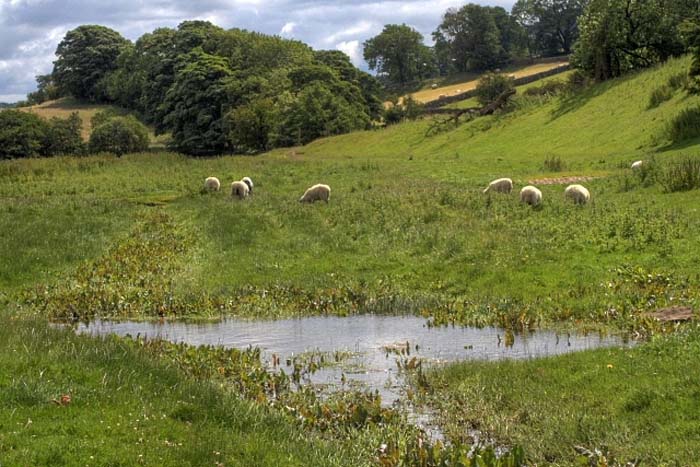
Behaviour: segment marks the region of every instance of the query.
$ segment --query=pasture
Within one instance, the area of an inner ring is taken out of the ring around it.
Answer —
[[[365,438],[355,433],[340,451],[328,451],[328,432],[299,441],[293,420],[268,407],[227,402],[233,397],[214,383],[192,389],[193,401],[146,436],[135,437],[132,427],[113,428],[124,411],[164,414],[156,405],[185,400],[197,373],[165,350],[149,354],[111,339],[94,340],[47,328],[45,319],[106,317],[214,319],[224,315],[263,317],[371,312],[420,313],[438,324],[498,325],[519,333],[537,327],[598,330],[643,336],[674,330],[674,326],[655,323],[644,314],[670,304],[697,307],[699,296],[700,190],[668,191],[667,183],[678,161],[700,157],[700,138],[669,141],[667,125],[681,110],[700,106],[700,98],[676,93],[655,108],[648,105],[652,91],[688,68],[688,59],[677,59],[663,66],[555,98],[520,98],[512,113],[482,118],[428,137],[428,119],[320,140],[303,147],[283,149],[253,157],[190,158],[160,151],[121,157],[100,156],[4,161],[0,165],[0,296],[7,311],[0,314],[5,333],[0,358],[16,370],[0,373],[0,387],[13,388],[0,402],[0,416],[18,433],[53,429],[73,410],[80,420],[41,444],[34,459],[84,460],[80,453],[57,453],[58,445],[74,437],[115,460],[124,453],[99,445],[90,427],[110,419],[110,427],[136,447],[126,453],[137,458],[139,438],[159,440],[155,453],[164,459],[167,442],[192,442],[186,450],[193,460],[211,436],[219,440],[230,427],[240,438],[264,432],[262,442],[222,440],[229,457],[273,465],[288,451],[288,463],[352,464],[375,462],[376,448],[389,433],[370,430]],[[654,434],[640,429],[630,436],[612,436],[621,423],[644,423],[612,411],[589,412],[601,394],[613,394],[610,404],[649,400],[634,368],[658,368],[666,377],[658,392],[698,392],[697,382],[684,378],[689,369],[659,354],[667,351],[697,356],[696,333],[686,332],[613,355],[600,351],[542,361],[496,364],[470,362],[427,377],[428,388],[450,401],[470,400],[480,386],[481,413],[466,407],[464,420],[444,419],[448,435],[473,422],[500,443],[522,445],[529,461],[572,462],[574,443],[596,448],[605,443],[622,459],[686,463],[700,442],[681,416],[658,417]],[[551,412],[583,379],[567,408],[588,418],[553,445],[552,432],[560,422],[539,415],[547,408],[531,409],[542,398]],[[579,207],[564,198],[564,184],[541,184],[542,180],[585,175],[592,202]],[[22,459],[31,445],[14,431],[0,436],[0,458]],[[318,182],[332,186],[330,203],[298,203],[305,189]],[[517,191],[534,180],[543,192],[543,205],[533,209],[518,202]],[[244,201],[230,199],[229,184],[245,176],[255,180],[255,194]],[[80,405],[58,408],[46,400],[71,389],[87,396]],[[516,184],[512,194],[482,194],[489,180],[509,176]],[[692,418],[687,398],[664,398],[663,411]],[[202,193],[205,177],[214,175],[222,181],[222,192]],[[237,420],[234,427],[212,412],[223,403]],[[633,173],[629,164],[638,159],[653,161],[650,171]],[[588,374],[603,361],[626,371]],[[546,427],[523,434],[530,417],[535,415]],[[112,386],[140,388],[132,395],[111,396]],[[517,398],[508,391],[528,382],[528,392]],[[613,417],[592,436],[585,428]],[[265,449],[265,443],[281,439],[285,448]],[[549,379],[529,381],[541,366]],[[690,448],[679,448],[674,439],[686,435]],[[49,369],[50,383],[35,373],[39,367]],[[133,358],[140,364],[119,380]],[[642,381],[649,387],[660,381],[650,376]]]

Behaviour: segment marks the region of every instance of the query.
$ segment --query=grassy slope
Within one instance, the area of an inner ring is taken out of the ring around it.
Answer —
[[[442,95],[448,96],[464,92],[475,89],[479,76],[477,75],[466,75],[464,81],[453,83],[433,89],[429,88],[418,91],[411,94],[413,98],[420,102],[426,103],[437,99]],[[562,58],[561,61],[548,61],[523,67],[512,67],[506,68],[502,71],[512,75],[517,79],[546,71],[568,63],[568,59]]]
[[[415,123],[321,140],[303,148],[280,150],[258,157],[224,157],[198,160],[168,154],[5,161],[0,165],[0,290],[10,298],[39,282],[64,282],[76,265],[102,256],[114,242],[122,241],[145,212],[160,204],[182,229],[192,234],[193,244],[174,277],[178,294],[229,292],[247,284],[268,286],[277,282],[308,288],[341,287],[352,283],[368,290],[384,287],[387,282],[405,294],[443,294],[445,297],[482,297],[486,303],[505,297],[520,298],[530,313],[557,320],[572,317],[598,321],[608,306],[601,285],[616,276],[610,269],[626,264],[689,277],[689,293],[697,289],[698,191],[664,195],[658,186],[645,188],[629,181],[627,165],[662,145],[664,124],[683,108],[700,104],[698,98],[686,98],[680,94],[653,110],[645,110],[652,89],[665,82],[669,76],[683,70],[688,60],[673,61],[668,66],[597,86],[574,98],[524,108],[511,116],[489,117],[429,138],[424,134],[430,122]],[[69,375],[97,374],[106,363],[100,359],[80,359],[81,353],[66,347],[64,334],[24,321],[11,323],[6,313],[0,328],[15,331],[20,340],[3,339],[0,387],[12,388],[15,394],[3,399],[4,419],[24,425],[13,414],[20,397],[31,401],[14,412],[23,418],[33,418],[33,429],[55,430],[64,420],[47,400],[75,380]],[[521,207],[513,196],[494,196],[488,201],[480,192],[489,180],[500,176],[512,176],[518,188],[531,179],[550,175],[541,169],[545,156],[560,156],[570,174],[609,175],[590,183],[594,204],[585,208],[574,208],[563,201],[561,186],[544,186],[545,205],[537,210]],[[208,175],[217,175],[225,185],[248,174],[256,181],[256,196],[245,202],[233,202],[225,194],[199,195],[200,183]],[[330,205],[301,205],[295,201],[307,186],[322,181],[334,187]],[[700,139],[669,148],[657,154],[657,160],[675,158],[679,153],[698,154]],[[162,403],[173,403],[182,393],[171,393],[148,378],[148,370],[138,369],[133,378],[149,381],[152,393],[167,394]],[[94,439],[93,425],[77,422],[60,442],[68,438]],[[38,359],[10,367],[22,338]],[[36,367],[59,366],[51,388],[43,389]],[[139,402],[124,394],[125,399],[106,409],[114,419]],[[109,353],[110,347],[98,341],[71,341],[89,352]],[[28,450],[31,442],[23,438],[0,438],[0,447]],[[106,397],[109,392],[91,375],[81,391]],[[319,462],[327,458],[322,446],[302,446],[299,456],[317,451]],[[81,418],[97,417],[94,406],[75,404]],[[218,427],[202,422],[197,431],[217,438]],[[635,358],[644,365],[655,365],[652,353],[639,353]],[[35,455],[59,455],[49,441]],[[497,381],[498,372],[486,364],[482,377]],[[266,430],[255,425],[238,433],[242,438]],[[620,382],[634,389],[634,376],[622,375]],[[665,361],[658,362],[676,376],[680,372]],[[292,442],[288,431],[280,442]],[[597,359],[596,354],[583,354],[581,358]],[[522,304],[510,311],[520,313]]]
[[[494,363],[471,362],[452,366],[428,377],[435,396],[432,401],[450,438],[461,439],[468,428],[477,428],[500,443],[525,445],[529,462],[538,465],[573,465],[577,457],[574,446],[601,450],[609,460],[611,466],[614,459],[622,464],[636,459],[643,465],[697,465],[697,454],[700,447],[699,413],[700,409],[700,382],[696,376],[700,370],[700,330],[697,326],[676,336],[656,339],[651,343],[628,349],[602,349],[552,358]]]

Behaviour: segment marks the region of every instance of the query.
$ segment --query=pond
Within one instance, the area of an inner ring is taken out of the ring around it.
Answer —
[[[126,322],[96,321],[78,326],[78,332],[96,335],[113,334],[158,338],[195,345],[205,344],[239,348],[259,347],[270,369],[274,371],[276,361],[282,369],[296,357],[312,352],[316,355],[326,355],[325,361],[332,363],[309,375],[307,383],[335,388],[356,387],[379,391],[386,406],[399,400],[405,388],[397,362],[405,363],[414,357],[426,364],[434,365],[471,359],[522,359],[555,355],[599,347],[628,345],[621,337],[561,333],[541,331],[518,335],[509,334],[498,328],[442,327],[428,327],[425,319],[413,316],[375,315],[360,315],[349,317],[309,317],[280,320],[260,320],[226,319],[215,323],[153,322]]]

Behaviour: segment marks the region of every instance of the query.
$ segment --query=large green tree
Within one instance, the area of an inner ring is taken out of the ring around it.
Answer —
[[[83,25],[68,32],[57,48],[56,53],[57,59],[54,63],[54,67],[52,75],[54,83],[64,91],[78,98],[93,101],[100,101],[105,99],[105,93],[101,81],[109,73],[117,68],[117,59],[121,53],[132,46],[131,42],[112,29],[97,25]]]
[[[698,6],[682,0],[591,0],[579,22],[580,38],[575,47],[574,64],[598,80],[604,80],[618,76],[634,68],[646,67],[680,54],[687,50],[679,29],[681,22],[697,13]]]
[[[452,7],[444,15],[441,23],[433,34],[436,52],[442,71],[480,71],[498,67],[503,65],[524,49],[525,37],[519,24],[503,9],[499,7],[486,7],[475,4],[468,4],[458,9]]]
[[[578,19],[582,14],[589,0],[518,0],[512,10],[512,14],[523,28],[527,31],[530,49],[533,54],[553,55],[561,53],[569,55],[578,36]]]
[[[430,48],[423,44],[423,36],[416,30],[404,24],[390,24],[385,26],[382,33],[364,42],[363,55],[371,70],[375,70],[391,82],[398,84],[403,84],[426,77],[434,72],[434,58]]]
[[[223,119],[227,112],[226,89],[227,82],[233,75],[226,59],[205,52],[198,48],[185,55],[181,56],[180,63],[177,67],[174,82],[167,92],[163,108],[165,127],[172,131],[174,147],[183,152],[193,154],[209,154],[231,150]]]

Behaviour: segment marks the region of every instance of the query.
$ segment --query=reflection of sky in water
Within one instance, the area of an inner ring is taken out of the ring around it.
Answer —
[[[550,331],[542,331],[514,336],[513,346],[505,346],[504,330],[496,328],[427,327],[424,317],[362,315],[350,317],[311,317],[271,321],[261,321],[230,319],[213,323],[194,323],[168,322],[162,323],[97,321],[87,325],[80,324],[78,331],[93,334],[141,335],[150,338],[159,338],[196,345],[206,344],[240,348],[261,347],[265,361],[270,362],[272,354],[279,356],[284,369],[287,358],[309,351],[331,352],[339,350],[357,353],[352,358],[343,362],[343,367],[324,368],[312,376],[311,383],[328,383],[339,386],[344,373],[348,384],[360,384],[379,391],[386,405],[399,398],[401,387],[396,363],[400,356],[385,351],[386,346],[409,343],[411,355],[430,362],[451,362],[470,359],[496,360],[501,359],[519,359],[555,355],[580,350],[623,344],[620,338],[612,336],[601,337],[596,334],[567,336]]]

